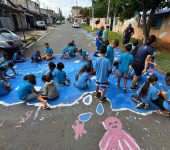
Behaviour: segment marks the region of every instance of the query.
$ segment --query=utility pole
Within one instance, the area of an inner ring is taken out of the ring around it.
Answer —
[[[92,0],[92,30],[94,30],[94,0]]]
[[[107,19],[107,24],[109,24],[109,19],[110,7],[110,0],[108,0],[108,6]]]
[[[78,17],[78,7],[77,0],[76,1],[76,14]]]

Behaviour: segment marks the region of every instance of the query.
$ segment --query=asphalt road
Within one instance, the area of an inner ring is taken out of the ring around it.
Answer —
[[[115,142],[119,143],[120,140],[124,138],[124,130],[135,139],[140,148],[144,150],[170,150],[169,133],[170,129],[169,122],[169,118],[161,116],[155,113],[146,116],[142,116],[132,112],[128,111],[112,111],[109,102],[103,104],[105,112],[101,116],[96,113],[96,108],[98,104],[98,100],[92,95],[93,101],[91,105],[87,106],[82,103],[82,98],[79,103],[72,106],[62,107],[58,107],[51,110],[47,110],[45,111],[39,107],[29,106],[22,104],[8,107],[0,106],[0,150],[99,150],[99,143],[106,131],[101,123],[108,117],[117,117],[122,123],[122,128],[124,129],[119,132],[115,131],[115,134],[112,135]],[[73,37],[82,37],[75,40],[78,46],[82,47],[87,49],[87,45],[91,42],[87,37],[79,32],[80,29],[72,29],[70,25],[62,25],[57,27],[49,33],[28,51],[28,57],[32,52],[33,50],[42,49],[44,42],[48,42],[55,51],[57,53],[68,41],[73,39]],[[84,123],[84,126],[87,133],[77,140],[74,139],[74,131],[72,128],[72,126],[78,118],[79,115],[86,112],[91,112],[92,116],[90,120]],[[94,49],[93,45],[88,47],[90,52]]]

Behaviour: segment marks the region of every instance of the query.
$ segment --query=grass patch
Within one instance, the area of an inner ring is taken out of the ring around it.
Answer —
[[[157,64],[159,65],[160,69],[161,72],[165,73],[169,71],[170,71],[170,54],[169,52],[161,51],[161,46],[159,46],[159,50],[156,52],[156,56],[155,59]],[[121,44],[122,42],[122,33],[109,31],[109,41],[112,41],[114,39],[118,39]],[[96,34],[96,31],[99,29],[94,29],[92,32],[92,28],[89,26],[85,25],[81,25],[81,29],[82,28],[88,31],[94,33],[92,34]],[[132,37],[130,41],[131,42],[136,38],[134,38]],[[122,49],[122,44],[120,46]],[[140,42],[141,44],[141,40],[139,40]]]

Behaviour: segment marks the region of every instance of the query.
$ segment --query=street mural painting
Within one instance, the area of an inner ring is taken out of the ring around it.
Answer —
[[[122,129],[122,124],[118,118],[114,117],[107,117],[103,123],[104,128],[107,130],[105,134],[103,136],[100,142],[99,143],[100,150],[140,150],[140,148],[136,142],[127,132]]]
[[[76,141],[77,140],[83,136],[85,134],[87,134],[87,132],[84,128],[84,123],[80,123],[79,120],[76,120],[74,124],[73,123],[72,127],[74,131],[74,135],[75,133],[74,137]]]
[[[84,97],[82,101],[83,103],[84,104],[89,106],[90,104],[91,106],[92,100],[92,95],[88,95]]]
[[[100,103],[97,105],[96,112],[98,115],[103,115],[104,113],[104,109],[102,104]]]
[[[78,117],[78,119],[82,122],[86,122],[90,120],[92,115],[92,113],[91,112],[87,112],[87,113],[80,114]]]
[[[16,122],[15,128],[21,128],[31,116],[33,112],[33,110],[29,111],[27,111],[24,116],[23,115],[17,123]]]

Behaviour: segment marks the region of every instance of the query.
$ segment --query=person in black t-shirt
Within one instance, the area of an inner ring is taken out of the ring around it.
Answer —
[[[133,36],[135,32],[134,31],[134,27],[133,29],[132,24],[129,24],[127,28],[124,30],[123,35],[123,46],[129,43],[131,36]]]

